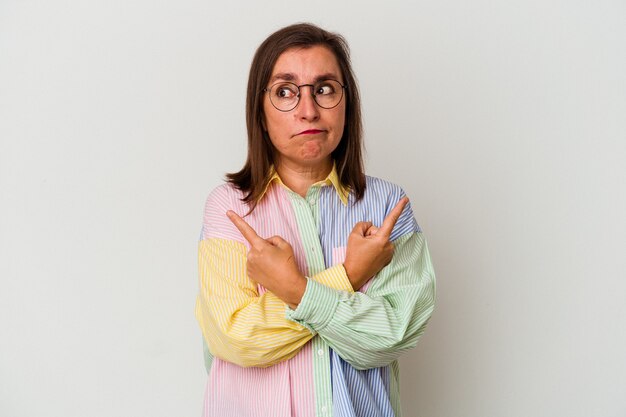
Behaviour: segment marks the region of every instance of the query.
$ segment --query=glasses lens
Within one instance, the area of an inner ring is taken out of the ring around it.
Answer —
[[[328,109],[332,108],[338,105],[342,98],[343,94],[343,87],[338,81],[332,80],[324,80],[315,84],[313,93],[316,101],[319,106]]]
[[[270,89],[270,99],[273,105],[279,110],[284,111],[288,111],[296,107],[299,99],[298,94],[298,86],[292,83],[286,82],[282,82],[273,85]]]

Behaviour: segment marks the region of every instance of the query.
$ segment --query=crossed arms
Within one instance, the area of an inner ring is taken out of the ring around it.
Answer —
[[[200,290],[196,306],[196,315],[211,353],[224,360],[243,366],[269,366],[294,356],[306,342],[318,334],[344,359],[358,369],[366,369],[385,365],[396,359],[401,352],[414,346],[425,327],[434,306],[434,275],[426,244],[420,232],[408,233],[391,242],[392,229],[405,209],[412,218],[405,196],[400,199],[379,228],[367,222],[357,222],[349,237],[344,264],[333,266],[312,277],[304,277],[297,268],[290,243],[277,236],[264,240],[242,219],[233,212],[228,212],[228,218],[250,244],[250,250],[242,243],[227,239],[213,238],[201,241],[199,250]],[[357,291],[373,275],[377,275],[366,293]],[[259,293],[256,283],[260,284],[269,291]]]

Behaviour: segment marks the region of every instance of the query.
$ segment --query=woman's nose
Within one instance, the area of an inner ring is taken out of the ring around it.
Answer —
[[[317,120],[319,117],[319,108],[314,98],[312,91],[313,86],[306,86],[309,88],[301,88],[300,93],[300,97],[298,105],[296,108],[297,114],[299,118],[310,120]]]

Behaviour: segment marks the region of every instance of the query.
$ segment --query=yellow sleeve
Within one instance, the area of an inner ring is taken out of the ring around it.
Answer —
[[[199,241],[199,278],[200,290],[196,301],[195,314],[211,354],[219,358],[244,367],[256,366],[267,367],[295,356],[298,352],[314,335],[307,327],[286,318],[286,304],[270,291],[259,294],[256,283],[249,279],[246,270],[247,248],[242,243],[220,238],[210,238]],[[342,274],[338,267],[333,267],[310,278],[332,288],[352,292],[352,288],[344,273]]]

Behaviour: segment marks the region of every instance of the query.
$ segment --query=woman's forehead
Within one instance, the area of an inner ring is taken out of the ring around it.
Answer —
[[[313,82],[323,79],[336,79],[341,81],[341,71],[336,57],[330,49],[324,46],[318,45],[308,47],[289,48],[279,56],[274,66],[270,81],[281,80],[292,81],[297,83],[302,82]]]

